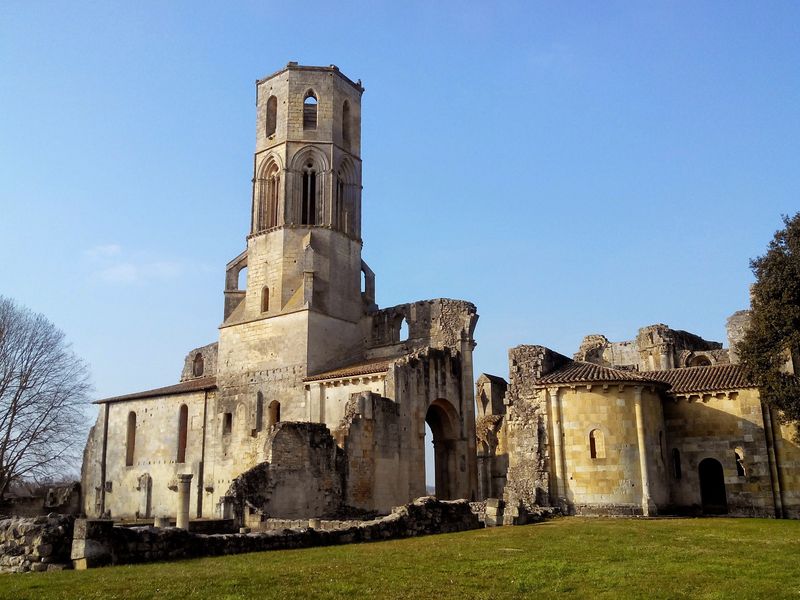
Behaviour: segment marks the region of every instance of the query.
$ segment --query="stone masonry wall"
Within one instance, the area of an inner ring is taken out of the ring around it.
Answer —
[[[61,570],[70,567],[70,548],[73,532],[74,517],[54,514],[32,518],[12,518],[0,520],[0,573]]]
[[[395,508],[390,515],[345,529],[322,531],[313,529],[274,531],[259,533],[211,535],[194,534],[177,528],[156,529],[152,527],[132,528],[114,527],[112,521],[80,520],[76,522],[72,553],[75,567],[79,569],[107,565],[115,565],[272,550],[386,540],[438,533],[447,533],[477,529],[482,526],[467,501],[439,501],[432,497],[422,497],[407,505]]]

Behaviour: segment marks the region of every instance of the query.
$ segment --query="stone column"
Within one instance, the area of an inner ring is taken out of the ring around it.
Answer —
[[[644,517],[655,513],[655,506],[651,498],[648,465],[648,459],[646,443],[644,418],[642,408],[642,386],[634,386],[634,401],[640,466],[642,493],[641,503]]]
[[[178,506],[176,520],[176,528],[188,529],[191,481],[193,476],[190,472],[189,474],[177,474]]]
[[[552,388],[547,391],[550,401],[550,410],[553,421],[553,452],[554,474],[556,481],[556,489],[557,501],[562,504],[566,499],[566,493],[564,477],[564,463],[562,437],[561,409],[558,388]]]

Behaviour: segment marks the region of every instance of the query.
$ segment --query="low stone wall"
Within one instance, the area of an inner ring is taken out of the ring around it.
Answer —
[[[54,514],[32,518],[14,517],[0,521],[0,573],[60,570],[71,567],[70,556],[70,546],[72,541],[74,517]]]
[[[390,515],[370,521],[365,521],[346,529],[326,530],[309,529],[276,531],[242,534],[202,535],[175,528],[158,529],[153,527],[131,528],[115,527],[112,521],[94,520],[77,520],[71,555],[75,567],[81,569],[107,565],[114,565],[270,550],[286,549],[385,540],[439,533],[463,531],[480,528],[481,524],[466,500],[439,501],[432,497],[422,497],[407,505],[395,508]]]
[[[297,530],[311,528],[321,531],[328,531],[346,529],[353,527],[359,526],[366,521],[360,520],[344,520],[312,519],[296,520],[269,518],[258,523],[257,526],[250,528],[254,531],[270,531]]]

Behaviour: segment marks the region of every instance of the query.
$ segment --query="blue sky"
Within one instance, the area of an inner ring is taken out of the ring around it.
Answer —
[[[60,327],[91,366],[98,398],[174,383],[188,349],[216,340],[221,317],[224,265],[244,248],[248,224],[254,141],[254,81],[294,60],[303,64],[338,65],[351,79],[363,79],[364,257],[376,273],[378,302],[383,306],[440,296],[469,299],[479,307],[475,369],[507,376],[507,348],[522,343],[539,343],[571,355],[587,333],[603,333],[613,340],[630,339],[639,327],[660,321],[723,342],[725,318],[748,304],[749,259],[763,252],[783,213],[797,212],[800,183],[800,4],[792,2],[440,2],[235,2],[5,2],[0,12],[0,293],[45,314]]]

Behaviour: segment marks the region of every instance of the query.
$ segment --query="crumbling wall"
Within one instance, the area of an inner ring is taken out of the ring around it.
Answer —
[[[751,319],[751,310],[742,310],[734,313],[727,319],[726,326],[726,330],[729,347],[729,352],[730,362],[734,364],[739,364],[739,357],[736,346],[743,340],[746,331],[749,327]]]
[[[262,518],[275,517],[291,519],[330,516],[339,512],[343,496],[345,466],[343,452],[337,446],[328,428],[324,424],[311,423],[283,422],[275,425],[266,442],[266,453],[268,460],[246,471],[234,479],[225,495],[226,501],[232,504],[237,519],[242,523],[247,509],[258,511]]]
[[[160,529],[149,527],[134,528],[114,527],[112,521],[76,521],[72,557],[75,567],[81,569],[107,565],[116,565],[260,551],[332,545],[393,539],[440,533],[447,533],[477,529],[482,526],[467,501],[439,501],[431,497],[422,497],[407,505],[395,508],[390,515],[344,529],[328,530],[305,529],[292,531],[271,531],[260,533],[213,535],[194,534],[184,530],[172,528]]]
[[[402,343],[404,351],[408,352],[430,346],[441,349],[446,347],[459,348],[462,338],[471,339],[478,318],[476,307],[470,302],[440,298],[395,306],[376,311],[371,315],[372,327],[370,348],[377,348]],[[400,328],[404,318],[408,324],[408,340],[400,340]],[[376,356],[381,353],[373,352],[369,356]]]
[[[180,379],[180,381],[184,381],[201,377],[215,376],[217,373],[218,341],[213,343],[193,349],[186,355]],[[202,368],[199,373],[195,371],[199,364],[202,364]]]
[[[0,573],[61,570],[70,567],[70,551],[73,533],[74,517],[54,514],[32,518],[12,518],[0,520]]]
[[[672,329],[664,324],[654,324],[639,329],[635,339],[621,342],[610,342],[604,335],[594,334],[585,336],[578,351],[574,355],[574,360],[588,362],[612,368],[643,371],[671,369],[702,364],[725,364],[729,362],[728,351],[722,348],[722,343],[705,340],[700,336],[685,331]]]
[[[55,513],[77,516],[81,513],[81,487],[79,483],[74,483],[37,488],[30,493],[7,496],[4,502],[0,503],[0,515],[4,514],[22,517],[33,517]]]
[[[353,395],[346,405],[345,416],[336,432],[336,437],[346,456],[346,480],[344,501],[347,506],[365,510],[388,511],[402,495],[401,481],[397,474],[401,472],[401,450],[399,430],[399,405],[391,400],[370,392]]]
[[[570,359],[542,346],[521,345],[509,350],[509,364],[510,382],[506,398],[508,407],[503,434],[509,459],[504,496],[507,505],[506,515],[513,518],[519,505],[530,511],[536,506],[546,506],[550,504],[550,483],[549,479],[550,453],[547,404],[543,391],[536,388],[537,381],[546,374],[569,363]]]

